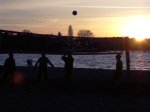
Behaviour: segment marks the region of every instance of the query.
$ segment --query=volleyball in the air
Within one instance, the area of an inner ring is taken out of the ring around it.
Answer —
[[[75,10],[71,13],[75,16],[77,15],[77,11]]]

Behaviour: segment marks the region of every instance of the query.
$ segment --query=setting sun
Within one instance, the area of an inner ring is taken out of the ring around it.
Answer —
[[[125,35],[130,37],[134,37],[137,41],[141,41],[150,36],[149,33],[150,25],[150,21],[147,21],[149,20],[143,17],[136,17],[128,19],[126,23],[123,25],[122,30],[123,35]]]

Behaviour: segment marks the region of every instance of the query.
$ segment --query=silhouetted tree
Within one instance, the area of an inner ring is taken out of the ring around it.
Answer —
[[[23,32],[26,33],[31,33],[31,31],[27,29],[24,29]]]
[[[68,36],[72,37],[73,35],[73,29],[71,25],[69,25],[68,30]]]
[[[89,30],[79,30],[77,34],[78,37],[94,37],[94,34]]]
[[[60,32],[58,32],[58,36],[62,36],[62,33]]]

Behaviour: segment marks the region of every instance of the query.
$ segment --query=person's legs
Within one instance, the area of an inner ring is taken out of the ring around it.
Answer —
[[[67,69],[65,76],[65,80],[67,84],[70,84],[72,73],[72,71],[68,70]]]
[[[8,72],[4,72],[3,76],[3,80],[7,80],[9,76],[9,73]]]
[[[12,80],[14,75],[15,75],[15,71],[7,71],[5,72],[4,72],[3,76],[3,80],[6,81],[7,80],[11,81]]]
[[[42,74],[43,74],[42,70],[39,70],[38,76],[38,80],[39,82],[42,78]]]
[[[48,78],[47,70],[46,69],[43,73],[44,79],[45,80],[49,79]]]
[[[123,72],[117,71],[115,72],[114,81],[115,85],[118,86],[120,84],[120,80],[122,73]]]

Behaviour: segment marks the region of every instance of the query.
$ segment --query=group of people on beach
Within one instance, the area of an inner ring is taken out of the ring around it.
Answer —
[[[35,67],[38,67],[39,71],[38,76],[38,80],[41,80],[43,76],[44,80],[47,80],[48,78],[48,74],[47,72],[48,68],[48,64],[53,68],[55,68],[53,64],[51,62],[45,55],[45,53],[43,53],[41,57],[38,60],[35,65]],[[73,70],[73,66],[74,58],[72,56],[71,52],[70,52],[66,53],[66,54],[62,56],[62,60],[65,62],[65,77],[64,77],[66,82],[70,82]],[[4,65],[4,74],[3,78],[6,79],[9,77],[11,77],[15,74],[16,68],[15,59],[13,57],[13,53],[9,53],[9,57],[5,60]],[[119,81],[121,74],[122,76],[122,65],[123,65],[121,60],[121,56],[122,55],[118,54],[116,56],[116,68],[115,75],[114,73],[113,79],[117,81],[118,79]],[[28,61],[28,65],[31,66],[32,66],[32,64],[31,60],[26,60]]]
[[[48,78],[48,64],[53,68],[55,68],[53,64],[51,62],[45,55],[45,53],[42,54],[42,55],[37,61],[35,65],[35,67],[38,67],[39,71],[38,76],[38,80],[41,80],[43,76],[44,80],[47,80]],[[4,65],[4,74],[3,78],[6,79],[9,77],[11,78],[15,73],[16,69],[16,65],[15,60],[13,57],[13,53],[9,53],[9,57],[5,60]],[[70,52],[66,53],[66,54],[62,56],[62,59],[65,63],[65,79],[68,83],[70,81],[72,74],[73,68],[73,64],[74,58],[73,58],[71,53]],[[32,60],[30,59],[27,60],[27,65],[30,66],[32,66]]]

